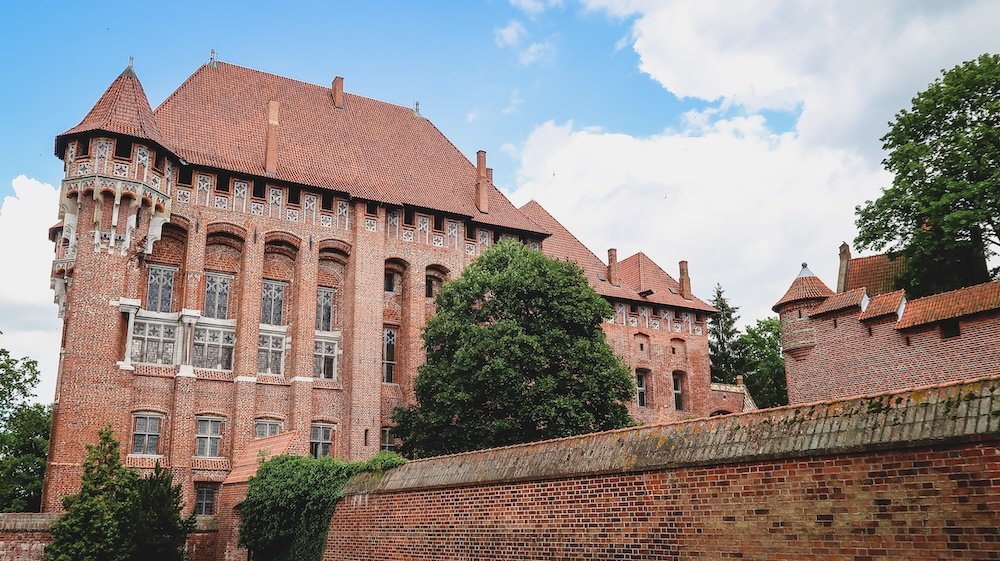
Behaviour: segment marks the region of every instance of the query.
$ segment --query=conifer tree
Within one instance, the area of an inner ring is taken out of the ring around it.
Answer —
[[[740,336],[736,323],[739,318],[738,312],[739,308],[731,305],[724,295],[721,285],[717,283],[709,304],[719,310],[718,314],[711,317],[709,321],[709,345],[711,364],[711,378],[713,382],[730,383],[735,383],[741,368],[740,354],[735,344]]]

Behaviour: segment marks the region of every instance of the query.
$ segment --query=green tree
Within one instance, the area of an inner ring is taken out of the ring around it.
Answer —
[[[131,515],[135,512],[137,481],[136,473],[121,464],[118,442],[112,436],[112,429],[108,426],[100,431],[98,445],[88,445],[81,480],[81,490],[78,494],[65,497],[63,501],[66,512],[50,527],[53,541],[46,549],[45,560],[50,561],[127,561],[133,558],[134,549]]]
[[[767,408],[788,404],[784,361],[780,337],[780,321],[776,316],[756,321],[756,326],[748,327],[745,333],[741,335],[734,345],[744,361],[744,382],[759,408]]]
[[[731,305],[725,296],[721,285],[717,283],[709,303],[720,312],[709,318],[709,348],[711,364],[711,378],[713,382],[735,383],[736,377],[741,371],[741,360],[736,348],[735,344],[740,334],[736,326],[739,317],[737,313],[740,308]]]
[[[185,556],[185,547],[188,534],[194,529],[196,518],[194,514],[185,518],[181,516],[182,504],[180,484],[174,485],[172,474],[157,462],[153,472],[145,478],[136,481],[137,488],[134,515],[133,543],[144,561],[182,561]]]
[[[26,358],[17,359],[12,357],[7,349],[0,348],[0,429],[2,429],[15,410],[32,396],[35,387],[40,379],[36,361]]]
[[[888,154],[882,165],[894,175],[892,186],[883,190],[879,198],[857,207],[858,245],[863,248],[901,253],[906,258],[907,270],[898,282],[912,298],[988,281],[987,259],[1000,245],[1000,55],[983,55],[947,71],[912,99],[912,108],[901,110],[890,124],[890,131],[881,139]]]
[[[241,521],[239,543],[252,551],[253,559],[264,561],[318,561],[322,556],[326,535],[335,504],[342,495],[343,487],[352,476],[364,472],[378,473],[402,464],[406,461],[395,453],[381,452],[366,462],[349,463],[329,458],[318,459],[295,456],[278,456],[260,464],[256,474],[249,482],[246,497],[239,507]]]
[[[193,517],[181,518],[180,485],[173,485],[171,474],[158,465],[149,477],[141,479],[136,471],[122,465],[118,441],[113,438],[110,425],[100,431],[98,445],[88,445],[81,478],[81,489],[78,494],[66,497],[62,500],[66,511],[51,527],[52,543],[46,548],[45,561],[88,561],[183,560],[185,539],[195,523]]]
[[[51,419],[51,411],[49,406],[20,404],[15,410],[0,433],[0,505],[3,512],[36,512],[40,510],[42,484],[44,476],[48,448]]]
[[[467,267],[459,278],[446,284],[436,298],[438,313],[428,321],[423,335],[427,358],[414,384],[418,404],[395,411],[396,433],[403,441],[403,453],[428,456],[513,444],[622,427],[633,423],[623,403],[633,398],[635,387],[629,372],[609,347],[600,323],[611,314],[610,305],[590,288],[579,267],[572,262],[555,260],[512,240],[498,243]]]

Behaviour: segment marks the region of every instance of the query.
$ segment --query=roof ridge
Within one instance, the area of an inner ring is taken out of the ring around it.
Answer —
[[[573,232],[571,231],[542,206],[542,205],[533,199],[527,203],[526,203],[520,207],[515,207],[520,211],[530,203],[534,202],[536,206],[559,226],[568,233],[571,238],[587,251],[592,257],[606,266],[607,264],[600,257],[593,253],[588,246],[579,240]]]

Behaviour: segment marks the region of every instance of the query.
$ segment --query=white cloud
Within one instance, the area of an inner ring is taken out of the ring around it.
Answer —
[[[506,26],[494,29],[494,38],[496,43],[499,47],[504,48],[518,45],[522,39],[526,34],[526,30],[522,24],[516,20],[510,20]]]
[[[518,111],[520,106],[524,101],[520,93],[519,89],[516,88],[512,90],[509,102],[507,106],[501,111],[504,114],[509,114],[514,113]]]
[[[808,147],[793,134],[776,135],[768,130],[762,117],[752,116],[720,120],[708,127],[641,138],[548,122],[535,129],[519,151],[521,158],[513,199],[518,205],[535,198],[601,257],[608,247],[617,247],[622,258],[642,250],[677,278],[677,261],[689,259],[695,293],[707,299],[715,282],[720,282],[735,304],[741,305],[744,322],[765,316],[793,279],[804,256],[817,256],[811,269],[829,282],[835,280],[838,244],[853,237],[853,205],[876,191],[887,180],[882,170],[841,149]]]
[[[465,119],[465,123],[471,123],[477,120],[480,115],[478,111],[474,110],[467,113]]]
[[[1000,17],[1000,4],[987,2],[939,3],[901,0],[804,3],[767,1],[729,2],[684,2],[677,0],[583,0],[587,7],[617,18],[633,18],[628,40],[640,58],[640,69],[677,96],[713,101],[708,107],[686,112],[678,122],[663,122],[660,135],[636,136],[552,121],[538,126],[522,144],[508,151],[520,160],[513,199],[520,204],[534,197],[602,257],[608,247],[617,246],[620,258],[642,249],[673,275],[680,259],[690,260],[695,293],[708,298],[715,282],[721,283],[747,323],[770,314],[770,306],[784,293],[803,262],[835,289],[838,245],[855,237],[854,207],[877,195],[891,180],[881,166],[880,138],[890,118],[944,69],[1000,48],[994,24]],[[763,109],[791,110],[799,118],[779,134],[764,118]]]
[[[527,66],[540,61],[551,61],[555,53],[555,48],[552,42],[548,41],[534,42],[524,49],[520,51],[518,57],[520,64]]]
[[[531,16],[536,16],[549,8],[557,7],[561,7],[563,4],[562,0],[509,0],[510,4],[514,7],[526,13]]]
[[[0,240],[4,240],[4,259],[9,268],[0,277],[0,347],[6,348],[15,358],[28,357],[38,360],[42,379],[36,393],[40,402],[49,403],[54,396],[61,325],[49,286],[49,277],[53,251],[52,243],[48,241],[45,227],[56,222],[58,191],[55,187],[21,175],[12,180],[14,195],[5,197],[0,205]]]

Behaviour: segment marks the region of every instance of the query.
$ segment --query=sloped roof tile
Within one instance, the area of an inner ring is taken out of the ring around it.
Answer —
[[[992,310],[1000,309],[1000,280],[907,301],[902,318],[896,324],[897,330]]]
[[[859,288],[841,293],[835,293],[824,301],[810,312],[809,316],[817,316],[853,307],[860,307],[866,296],[865,288]]]
[[[622,280],[626,282],[637,292],[652,291],[644,300],[658,304],[662,304],[714,313],[718,311],[710,305],[693,296],[690,300],[683,298],[680,294],[680,286],[678,282],[641,251],[619,262],[619,269]]]
[[[869,295],[874,296],[895,290],[895,280],[905,271],[905,260],[901,257],[892,257],[886,254],[879,254],[871,256],[850,259],[848,263],[845,291],[861,288],[866,288]]]
[[[869,304],[859,317],[862,321],[891,314],[896,314],[905,297],[904,290],[898,290],[877,295],[871,298]]]
[[[803,264],[802,270],[779,301],[772,308],[776,313],[780,307],[786,304],[798,301],[812,299],[825,299],[835,293],[830,289]]]

